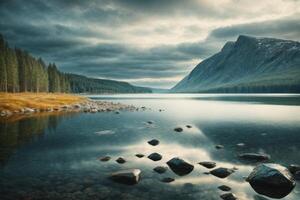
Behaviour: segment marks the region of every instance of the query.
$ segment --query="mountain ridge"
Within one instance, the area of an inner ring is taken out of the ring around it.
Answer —
[[[278,39],[274,38],[257,38],[244,35],[240,35],[235,42],[227,42],[219,52],[201,62],[182,80],[171,89],[171,92],[300,92],[300,61],[300,43],[296,41]]]

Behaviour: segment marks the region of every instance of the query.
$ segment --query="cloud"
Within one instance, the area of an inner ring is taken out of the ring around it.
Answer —
[[[219,51],[226,41],[236,39],[239,34],[267,37],[277,37],[285,39],[300,40],[300,34],[299,14],[300,10],[300,1],[288,0],[243,1],[231,0],[212,1],[208,0],[125,0],[91,0],[87,1],[77,0],[30,0],[26,1],[18,0],[0,1],[0,31],[12,46],[23,48],[36,56],[41,56],[48,62],[56,62],[60,69],[66,72],[78,73],[86,76],[125,80],[137,85],[169,87],[173,86],[180,77],[184,77],[197,63]]]

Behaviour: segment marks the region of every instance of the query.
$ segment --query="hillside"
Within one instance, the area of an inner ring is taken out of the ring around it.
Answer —
[[[251,92],[255,93],[266,92],[274,93],[279,92],[285,93],[290,92],[300,92],[300,43],[295,41],[285,40],[270,38],[257,38],[246,36],[239,36],[236,42],[227,42],[220,52],[201,62],[192,71],[192,72],[171,89],[171,92],[240,92],[244,93]]]
[[[0,92],[9,92],[13,93],[18,92],[41,92],[64,93],[150,93],[153,91],[148,88],[134,86],[126,82],[122,82],[110,80],[90,78],[79,75],[60,72],[54,63],[46,65],[42,58],[35,58],[27,52],[21,49],[11,49],[0,33]]]

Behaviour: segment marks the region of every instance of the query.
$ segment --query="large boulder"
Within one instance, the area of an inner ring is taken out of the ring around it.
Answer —
[[[239,155],[239,158],[247,161],[258,162],[266,161],[270,159],[270,155],[265,154],[251,153],[243,153]]]
[[[174,158],[173,158],[167,162],[167,164],[171,169],[174,173],[180,176],[183,176],[188,174],[193,171],[194,167],[193,165],[185,161],[184,160],[177,157],[176,157]]]
[[[278,164],[261,164],[254,168],[254,169],[250,174],[246,180],[247,180],[255,191],[260,194],[273,198],[282,198],[286,196],[292,191],[296,184],[292,176],[288,170],[288,169]]]
[[[129,170],[124,170],[118,171],[116,172],[111,174],[110,178],[114,181],[120,183],[129,185],[133,185],[139,182],[141,170],[137,169],[127,169]]]

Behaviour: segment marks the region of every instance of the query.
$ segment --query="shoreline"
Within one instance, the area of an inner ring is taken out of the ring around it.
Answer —
[[[11,117],[15,115],[21,116],[25,116],[40,113],[51,113],[74,112],[96,113],[99,112],[116,112],[117,114],[121,111],[127,110],[128,111],[138,111],[139,109],[132,105],[127,105],[119,103],[115,103],[107,101],[95,101],[83,96],[75,95],[71,94],[49,93],[0,93],[0,117],[2,118]]]

